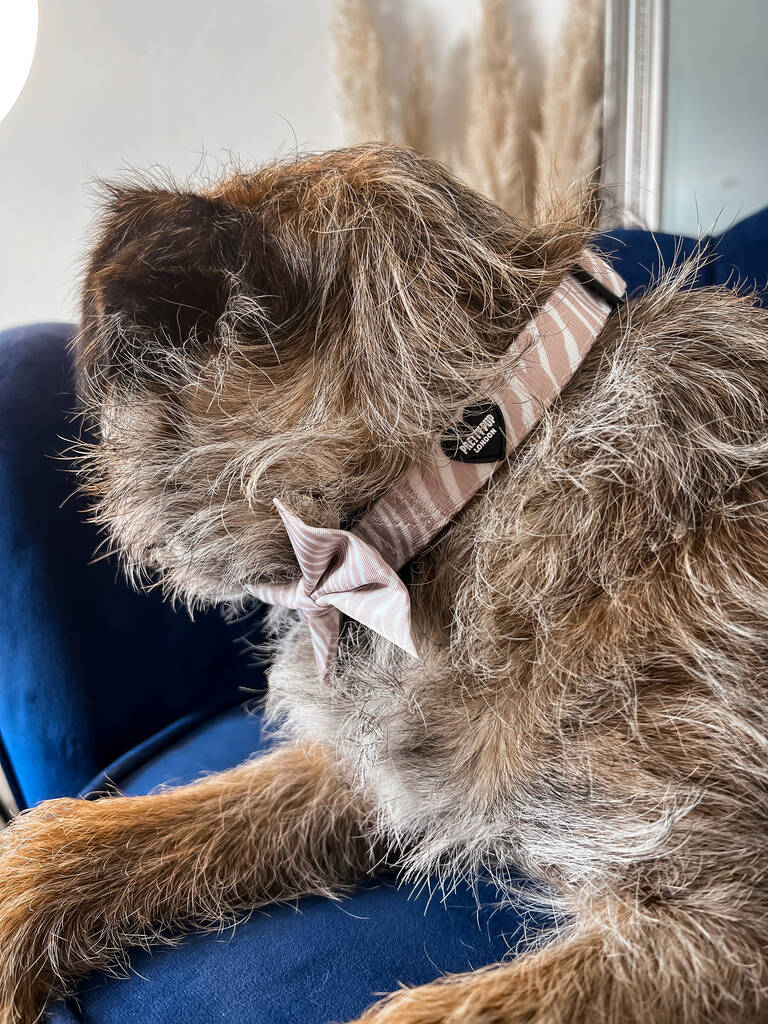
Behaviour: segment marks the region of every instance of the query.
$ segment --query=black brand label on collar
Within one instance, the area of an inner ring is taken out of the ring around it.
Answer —
[[[442,451],[452,460],[469,463],[489,463],[502,460],[506,453],[506,437],[503,413],[499,407],[489,401],[466,407],[461,421],[445,432],[441,440]]]

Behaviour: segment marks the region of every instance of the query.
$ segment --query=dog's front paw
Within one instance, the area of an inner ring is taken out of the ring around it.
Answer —
[[[87,884],[94,885],[93,870],[83,870],[87,860],[87,823],[91,820],[95,805],[87,801],[66,799],[46,802],[18,817],[0,835],[0,1024],[32,1024],[40,1019],[48,995],[64,989],[61,951],[74,937],[70,932],[72,913],[77,904],[78,888],[88,873]]]
[[[517,1023],[518,1019],[512,1012],[502,1017],[489,1016],[490,1009],[486,1002],[477,1000],[479,976],[476,981],[474,975],[464,975],[415,988],[405,988],[393,993],[367,1010],[356,1024],[486,1024]]]
[[[418,989],[406,989],[393,993],[371,1007],[357,1020],[351,1024],[444,1024],[457,1018],[446,1016],[446,1006],[440,1006],[438,1002],[428,990],[431,986]]]
[[[372,1006],[355,1024],[563,1024],[562,1007],[558,1010],[549,999],[538,999],[533,992],[518,989],[514,982],[517,972],[508,964],[443,978],[424,986],[400,989]]]

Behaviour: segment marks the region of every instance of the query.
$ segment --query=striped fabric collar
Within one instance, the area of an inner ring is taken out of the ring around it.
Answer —
[[[318,674],[327,683],[334,667],[342,614],[359,621],[416,657],[419,652],[411,629],[410,596],[397,572],[432,541],[531,432],[583,362],[614,308],[621,302],[626,289],[623,280],[604,260],[585,250],[576,268],[561,282],[541,309],[516,336],[500,362],[497,388],[466,408],[461,422],[436,439],[430,456],[412,470],[366,511],[352,531],[310,527],[279,501],[274,500],[297,558],[302,577],[292,585],[251,585],[250,594],[268,603],[295,609],[309,630]]]

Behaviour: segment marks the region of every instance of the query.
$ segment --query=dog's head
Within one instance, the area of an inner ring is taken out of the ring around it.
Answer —
[[[573,263],[588,228],[578,219],[549,228],[524,227],[457,180],[441,164],[406,150],[369,146],[319,155],[230,177],[218,186],[198,192],[133,185],[110,187],[86,274],[77,356],[81,392],[97,436],[85,459],[85,480],[97,513],[134,576],[148,569],[168,590],[192,603],[238,597],[247,583],[295,576],[295,560],[272,503],[277,495],[317,526],[346,524],[422,455],[435,432],[456,419],[466,402],[480,392],[496,361],[540,301]]]

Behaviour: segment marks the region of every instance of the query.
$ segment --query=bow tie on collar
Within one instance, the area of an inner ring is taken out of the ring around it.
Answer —
[[[297,558],[302,578],[291,585],[251,585],[248,592],[264,602],[297,610],[309,630],[319,677],[327,683],[334,667],[342,614],[356,620],[418,658],[411,626],[410,597],[397,571],[427,546],[528,435],[582,363],[613,309],[623,301],[625,283],[601,258],[584,251],[577,267],[565,278],[536,315],[515,338],[500,363],[497,389],[466,408],[461,421],[436,440],[431,455],[371,506],[352,531],[309,526],[275,498],[275,503]]]
[[[275,498],[274,503],[280,515],[298,561],[302,576],[295,584],[251,587],[251,593],[265,602],[297,610],[310,631],[318,674],[325,681],[333,667],[342,613],[367,626],[416,657],[418,653],[411,631],[410,601],[407,588],[398,575],[375,548],[353,532],[339,529],[310,527]]]

